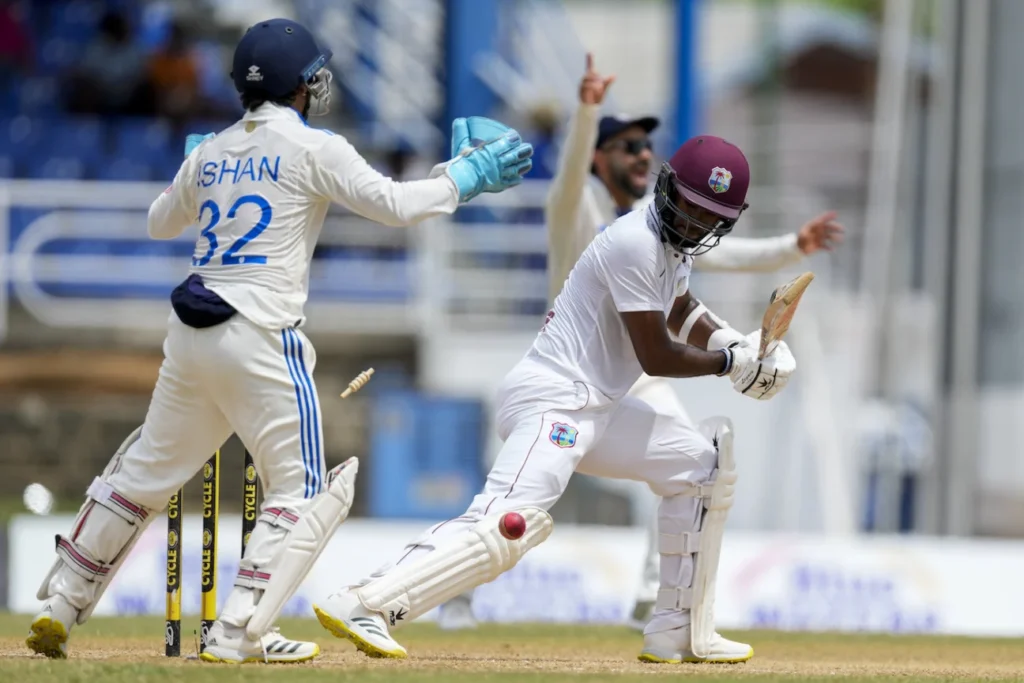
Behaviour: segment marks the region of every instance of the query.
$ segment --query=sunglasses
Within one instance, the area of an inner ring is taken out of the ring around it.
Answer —
[[[608,143],[603,147],[607,150],[621,148],[629,155],[638,155],[647,150],[652,150],[653,146],[651,140],[647,137],[639,139],[618,140]]]

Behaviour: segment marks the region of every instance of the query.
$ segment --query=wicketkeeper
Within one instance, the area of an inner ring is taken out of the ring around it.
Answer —
[[[253,456],[264,494],[260,514],[226,603],[207,637],[203,661],[301,662],[319,654],[316,643],[288,640],[272,625],[349,509],[358,464],[353,460],[325,472],[320,408],[313,376],[316,352],[303,331],[310,262],[331,202],[372,220],[399,227],[449,213],[482,192],[499,192],[519,184],[531,165],[532,148],[515,131],[488,119],[476,122],[489,134],[468,144],[457,157],[435,167],[427,180],[396,182],[375,171],[344,137],[308,126],[306,116],[327,113],[330,94],[329,50],[322,50],[306,27],[287,19],[274,19],[251,26],[235,49],[232,75],[246,112],[239,122],[216,135],[190,136],[185,159],[171,186],[149,207],[148,230],[153,239],[172,239],[197,222],[200,230],[188,277],[173,291],[163,361],[144,424],[129,436],[86,492],[87,498],[68,534],[57,538],[55,563],[37,592],[44,605],[32,621],[27,646],[34,652],[63,659],[72,626],[85,623],[136,541],[173,495],[234,432]],[[452,123],[457,137],[469,127],[466,118]]]

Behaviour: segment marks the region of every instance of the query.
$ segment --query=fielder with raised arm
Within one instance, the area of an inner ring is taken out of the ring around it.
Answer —
[[[436,525],[408,544],[399,558],[356,586],[345,587],[314,608],[323,627],[372,656],[403,658],[408,653],[388,632],[512,568],[527,551],[545,540],[553,528],[547,511],[563,493],[573,473],[646,482],[661,499],[658,515],[660,574],[657,609],[645,632],[641,660],[662,663],[689,661],[736,662],[751,658],[751,646],[722,638],[714,631],[713,602],[719,550],[735,481],[731,429],[727,418],[710,419],[697,428],[675,413],[663,413],[628,393],[642,374],[666,377],[726,376],[743,395],[766,401],[786,385],[797,364],[784,342],[759,362],[757,355],[760,330],[746,336],[725,325],[689,292],[689,277],[694,256],[708,252],[731,229],[746,206],[749,171],[746,159],[736,146],[710,135],[687,140],[660,170],[653,202],[618,219],[591,242],[577,261],[533,345],[502,382],[497,395],[496,421],[503,444],[483,488],[463,516]],[[525,533],[514,541],[501,531],[501,519],[512,510],[526,518]]]
[[[518,184],[530,167],[531,149],[514,130],[484,119],[492,136],[468,146],[458,157],[435,167],[427,180],[397,183],[373,170],[344,137],[307,126],[306,116],[326,113],[330,95],[329,51],[322,50],[305,26],[279,18],[254,25],[242,37],[234,54],[232,75],[246,112],[240,121],[216,135],[190,136],[185,159],[171,186],[149,207],[148,232],[155,239],[173,239],[198,221],[200,229],[188,277],[173,292],[163,361],[144,424],[128,437],[87,491],[87,497],[69,534],[57,538],[56,561],[37,592],[44,607],[32,621],[27,646],[36,653],[63,659],[71,628],[86,621],[133,545],[177,491],[234,432],[253,456],[264,491],[261,512],[224,608],[207,636],[203,661],[297,662],[319,654],[316,643],[288,640],[272,626],[281,609],[306,575],[313,560],[348,513],[358,464],[354,458],[325,473],[320,410],[313,376],[316,352],[302,331],[311,257],[331,202],[387,225],[410,225],[434,216],[446,215],[481,192],[498,192]],[[474,119],[456,119],[452,131],[459,138]]]
[[[649,202],[648,183],[652,158],[650,134],[659,125],[657,118],[599,117],[599,109],[615,76],[604,77],[594,69],[592,56],[588,54],[585,73],[579,87],[580,104],[569,124],[558,171],[549,192],[546,213],[549,243],[549,297],[554,301],[580,254],[604,227],[635,206],[643,206]],[[794,233],[768,238],[723,237],[716,248],[694,259],[692,268],[699,271],[765,272],[785,268],[820,250],[829,250],[842,239],[843,227],[834,221],[836,214],[830,211],[813,218]],[[631,622],[635,628],[643,629],[653,611],[658,589],[659,557],[657,546],[657,518],[650,519],[643,575]],[[670,381],[644,374],[630,391],[630,395],[649,403],[660,414],[672,414],[685,421],[691,421]]]

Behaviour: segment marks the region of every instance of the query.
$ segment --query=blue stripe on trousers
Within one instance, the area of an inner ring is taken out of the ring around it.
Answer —
[[[282,330],[282,337],[285,358],[292,381],[295,388],[296,398],[300,420],[300,446],[305,476],[304,485],[304,498],[309,498],[311,473],[308,457],[307,438],[307,422],[305,392],[302,384],[298,378],[298,368],[294,356],[294,352],[288,330]]]
[[[322,455],[320,439],[319,410],[317,396],[311,376],[305,366],[302,340],[294,330],[292,331],[298,350],[297,357],[299,362],[300,378],[304,384],[311,404],[309,414],[311,421],[310,430],[312,437],[312,445],[310,449],[310,463],[313,469],[312,494],[316,495],[320,492],[322,484]]]

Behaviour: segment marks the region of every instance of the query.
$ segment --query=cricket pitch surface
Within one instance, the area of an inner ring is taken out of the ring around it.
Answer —
[[[196,661],[193,630],[198,628],[198,619],[185,618],[182,624],[183,658],[170,659],[163,657],[163,619],[146,617],[96,618],[72,632],[68,660],[52,661],[31,654],[24,645],[30,616],[0,614],[0,680],[15,683],[153,683],[162,681],[256,683],[263,681],[301,681],[305,683],[363,681],[474,683],[489,681],[649,681],[659,677],[679,677],[691,681],[837,681],[850,682],[896,680],[906,683],[959,680],[1024,681],[1024,639],[976,639],[947,637],[785,633],[770,631],[746,632],[725,631],[722,635],[754,645],[755,657],[743,665],[656,665],[637,662],[643,636],[624,627],[576,626],[549,624],[483,625],[472,631],[442,631],[430,623],[413,624],[394,633],[411,655],[405,660],[372,660],[357,652],[349,642],[333,638],[314,619],[281,621],[282,632],[290,638],[318,641],[323,653],[313,662],[295,665],[209,664]]]

